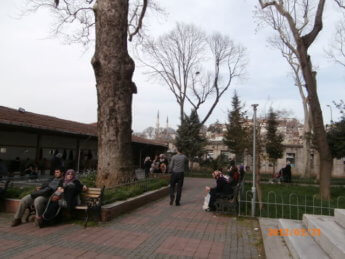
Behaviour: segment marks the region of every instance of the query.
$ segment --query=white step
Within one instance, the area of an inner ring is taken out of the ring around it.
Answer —
[[[336,222],[344,228],[345,228],[345,209],[335,209],[334,212],[334,214]]]
[[[264,218],[259,218],[259,220],[264,246],[266,257],[268,259],[291,259],[292,257],[283,239],[283,237],[270,235],[272,229],[278,229],[278,219]]]
[[[313,238],[320,246],[331,258],[338,259],[345,259],[345,229],[341,226],[335,221],[335,217],[327,216],[313,215],[303,214],[303,221],[306,227],[312,231],[316,230],[320,230],[320,235],[314,235]]]
[[[285,241],[293,258],[296,259],[323,259],[330,258],[325,252],[313,239],[310,235],[302,236],[302,229],[305,229],[301,221],[284,219],[279,219],[279,229],[282,229],[281,235],[283,235]]]

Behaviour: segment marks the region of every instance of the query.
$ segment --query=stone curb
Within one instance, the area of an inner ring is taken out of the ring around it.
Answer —
[[[169,191],[169,185],[160,189],[147,192],[135,197],[133,197],[123,201],[119,201],[109,204],[103,205],[101,208],[101,221],[109,221],[114,218],[120,215],[128,212],[146,204],[164,197],[164,196],[168,195]],[[9,213],[15,213],[20,202],[20,199],[6,199],[4,202],[3,211]]]
[[[169,193],[169,186],[167,186],[153,191],[147,192],[138,196],[130,198],[124,201],[118,201],[110,204],[104,205],[102,206],[101,211],[101,221],[109,221],[114,218],[124,213],[126,213],[148,203],[159,199],[164,197],[165,196]]]

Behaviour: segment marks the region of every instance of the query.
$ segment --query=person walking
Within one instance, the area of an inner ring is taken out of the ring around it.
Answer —
[[[184,172],[189,169],[188,168],[188,161],[187,157],[178,150],[177,149],[177,153],[173,156],[169,165],[169,172],[171,173],[170,186],[170,205],[173,205],[175,199],[175,202],[176,206],[180,206],[180,201],[182,192],[182,188],[184,179]],[[175,198],[175,187],[177,183],[176,197],[176,201]]]
[[[149,176],[150,171],[152,164],[151,158],[148,156],[147,156],[144,161],[145,179],[146,178],[150,177]]]

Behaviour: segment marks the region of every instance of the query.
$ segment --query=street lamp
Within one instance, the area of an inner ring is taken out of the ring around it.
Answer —
[[[256,175],[256,113],[258,104],[252,104],[253,109],[254,113],[253,118],[253,176],[252,191],[253,197],[252,195],[251,212],[252,217],[256,216],[255,215],[255,211],[256,193],[256,188],[255,184],[256,180],[255,181]]]
[[[331,126],[333,124],[332,113],[332,109],[331,105],[328,105],[326,106],[330,108],[330,113],[331,117],[330,122]]]

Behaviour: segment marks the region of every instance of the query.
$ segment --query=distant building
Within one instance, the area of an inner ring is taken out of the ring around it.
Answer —
[[[166,122],[166,126],[161,128],[160,123],[160,119],[159,110],[157,113],[156,124],[155,128],[151,126],[145,129],[141,132],[137,132],[133,134],[136,136],[142,137],[144,138],[153,140],[157,140],[164,143],[169,143],[173,142],[176,137],[176,132],[173,128],[169,127],[169,120],[167,116]]]
[[[304,156],[303,147],[303,126],[296,118],[287,118],[279,120],[278,132],[282,133],[284,137],[283,143],[284,147],[284,153],[282,158],[277,160],[276,170],[278,170],[286,165],[287,161],[291,163],[293,174],[300,174],[303,167]],[[206,136],[208,140],[208,144],[205,148],[207,156],[215,159],[221,154],[226,155],[229,159],[235,156],[231,153],[228,148],[223,142],[224,132],[226,132],[226,124],[222,124],[218,122],[209,126],[206,133]],[[345,158],[340,159],[334,159],[334,164],[332,174],[333,177],[345,177]],[[318,153],[316,150],[312,150],[310,159],[312,175],[317,175],[320,163]],[[261,162],[260,172],[265,173],[272,173],[272,164],[267,160]],[[266,120],[258,120],[261,130],[261,134],[265,135],[266,131],[265,127],[266,125]],[[252,160],[250,156],[246,156],[244,163],[251,166],[252,164]],[[247,124],[248,126],[252,125],[252,121],[248,119]]]

